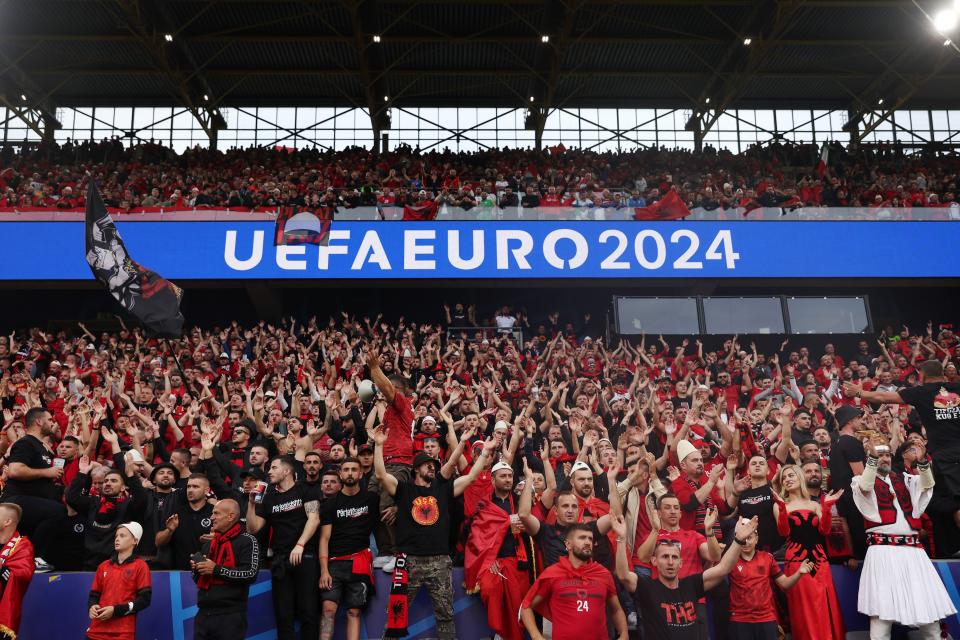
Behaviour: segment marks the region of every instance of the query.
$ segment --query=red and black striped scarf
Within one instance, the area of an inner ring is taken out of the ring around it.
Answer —
[[[236,564],[233,549],[229,542],[241,534],[241,525],[237,523],[225,532],[221,533],[215,533],[208,552],[207,557],[217,565],[227,568],[235,568]],[[198,589],[207,590],[213,585],[226,583],[221,579],[211,575],[200,575],[197,582]]]

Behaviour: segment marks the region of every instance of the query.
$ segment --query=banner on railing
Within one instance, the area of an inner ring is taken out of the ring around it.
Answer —
[[[145,265],[174,281],[194,279],[391,279],[682,278],[799,278],[960,277],[960,261],[956,260],[960,225],[950,222],[775,222],[544,222],[506,221],[494,224],[479,222],[350,222],[337,219],[330,228],[328,245],[274,246],[272,221],[126,222],[117,223],[129,251]],[[4,250],[0,252],[0,280],[84,280],[92,278],[83,255],[83,225],[78,222],[0,222]]]

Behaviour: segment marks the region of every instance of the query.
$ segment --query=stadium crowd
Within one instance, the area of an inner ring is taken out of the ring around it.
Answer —
[[[704,594],[713,602],[714,638],[776,638],[778,624],[800,639],[843,638],[843,621],[831,578],[831,564],[855,567],[866,559],[859,607],[871,617],[871,637],[889,637],[891,620],[920,627],[927,638],[939,637],[939,620],[954,613],[927,557],[950,557],[960,549],[960,485],[955,473],[960,425],[959,340],[950,328],[909,330],[860,341],[853,353],[815,352],[785,339],[777,352],[765,353],[733,336],[712,352],[695,338],[670,343],[662,337],[605,342],[589,319],[550,315],[538,323],[507,307],[496,309],[489,327],[479,327],[476,308],[457,304],[444,307],[433,324],[355,316],[193,329],[181,339],[151,339],[137,329],[109,332],[32,330],[0,337],[0,399],[2,403],[0,541],[30,539],[38,571],[98,570],[90,598],[90,638],[133,637],[133,615],[150,604],[149,568],[192,571],[199,590],[195,638],[244,638],[248,587],[262,567],[271,569],[278,638],[295,638],[332,638],[337,608],[346,608],[347,638],[357,638],[376,568],[393,573],[387,635],[403,636],[405,602],[424,586],[432,597],[439,638],[454,638],[451,567],[463,564],[466,588],[482,597],[490,625],[501,638],[520,639],[523,624],[533,637],[589,638],[620,637],[641,629],[645,638],[707,638]],[[910,617],[889,603],[906,587],[914,590]],[[0,580],[8,590],[18,576],[0,564]],[[0,591],[0,630],[17,625],[8,619]],[[879,565],[882,550],[909,553]],[[771,578],[787,598],[773,594]]]
[[[816,145],[781,142],[754,146],[740,155],[708,148],[703,153],[663,148],[601,153],[556,147],[542,151],[495,149],[475,153],[412,149],[406,146],[378,155],[360,147],[336,152],[313,149],[264,148],[232,149],[223,153],[195,147],[179,155],[154,143],[125,147],[118,138],[97,142],[46,143],[21,153],[8,146],[0,151],[0,208],[83,209],[87,171],[99,180],[107,205],[120,210],[147,208],[269,208],[288,205],[307,207],[405,206],[427,199],[449,207],[470,210],[547,207],[610,208],[644,207],[655,203],[670,190],[676,190],[690,210],[721,211],[783,206],[897,208],[956,206],[958,162],[954,155],[906,154],[900,146],[862,147],[855,151],[833,142],[824,174],[817,170],[820,150]]]

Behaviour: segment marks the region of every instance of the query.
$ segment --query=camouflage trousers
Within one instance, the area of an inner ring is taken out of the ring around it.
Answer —
[[[452,561],[449,555],[426,556],[416,556],[408,555],[406,558],[408,575],[407,590],[408,612],[421,586],[425,587],[432,601],[438,640],[455,640],[455,630],[453,612]]]

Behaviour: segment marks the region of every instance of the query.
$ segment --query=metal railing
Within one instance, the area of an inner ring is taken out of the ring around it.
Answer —
[[[799,221],[803,222],[840,221],[960,221],[960,205],[954,204],[940,208],[842,207],[802,207],[791,209],[772,208],[712,210],[694,208],[684,222],[709,221],[737,222],[742,221]],[[634,208],[577,208],[573,207],[543,208],[490,208],[478,207],[467,210],[456,207],[443,206],[438,210],[437,221],[499,222],[504,221],[625,221],[634,219]],[[276,209],[261,210],[214,208],[182,209],[151,208],[131,211],[110,211],[116,219],[122,221],[246,221],[276,220]],[[0,222],[15,221],[53,221],[76,222],[85,219],[82,211],[65,211],[53,209],[0,209]],[[336,221],[399,221],[403,219],[403,209],[398,207],[371,207],[340,208],[335,215]]]

